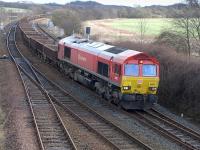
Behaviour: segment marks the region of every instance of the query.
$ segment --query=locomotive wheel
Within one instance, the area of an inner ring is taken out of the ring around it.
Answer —
[[[117,106],[118,109],[122,109],[123,108],[120,102],[116,103],[116,100],[113,100],[113,104],[116,106]]]
[[[119,103],[117,105],[118,110],[119,109],[123,109],[122,105]]]
[[[110,94],[106,92],[105,91],[104,98],[109,101],[109,99],[111,99],[112,98]]]
[[[96,88],[95,87],[95,92],[99,95],[101,95],[98,89]]]
[[[107,102],[112,103],[113,99],[111,98],[107,100],[109,101]]]

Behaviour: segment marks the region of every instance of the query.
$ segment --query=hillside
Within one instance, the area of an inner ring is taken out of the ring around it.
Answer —
[[[175,17],[179,17],[182,12],[182,10],[185,6],[185,4],[181,4],[181,3],[168,6],[162,6],[156,5],[145,7],[129,7],[125,6],[105,5],[92,1],[84,1],[86,2],[81,1],[77,1],[65,4],[66,5],[56,4],[58,3],[37,4],[30,2],[25,1],[17,2],[6,2],[0,1],[0,6],[2,7],[6,7],[19,8],[35,10],[35,12],[40,13],[45,13],[60,9],[69,9],[77,11],[80,15],[80,17],[83,20],[103,19],[114,18],[155,18],[166,17],[170,18]]]
[[[91,1],[81,2],[83,1],[76,1],[74,2],[68,3],[65,5],[73,8],[95,8],[104,7],[108,5],[103,5],[103,4]]]
[[[142,18],[140,17],[149,18],[168,17],[168,18],[179,17],[182,12],[183,8],[187,7],[186,6],[185,4],[180,3],[172,5],[166,6],[162,6],[156,5],[144,7],[132,7],[122,6],[108,5],[104,5],[96,2],[90,1],[85,2],[79,1],[74,1],[76,2],[67,3],[65,6],[65,8],[71,9],[70,8],[82,13],[84,12],[82,11],[88,12],[95,11],[95,13],[98,13],[98,17],[94,19],[118,18]],[[94,18],[90,18],[90,16],[88,13],[88,18],[91,19],[93,19]]]

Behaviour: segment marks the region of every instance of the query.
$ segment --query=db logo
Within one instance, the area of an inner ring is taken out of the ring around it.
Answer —
[[[142,84],[143,82],[143,80],[139,80],[138,79],[137,84]]]

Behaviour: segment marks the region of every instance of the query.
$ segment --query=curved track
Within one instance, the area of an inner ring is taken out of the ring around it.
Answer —
[[[143,112],[145,113],[140,112],[136,112],[133,116],[139,120],[146,125],[154,129],[163,135],[187,149],[200,149],[199,146],[199,134],[187,128],[168,118],[167,120],[166,116],[159,114],[159,112],[156,113],[155,110],[153,115],[152,113],[154,112]],[[54,95],[60,95],[58,94],[60,93],[53,90],[48,91],[52,94],[52,99],[53,99],[59,103],[64,107],[67,107],[64,105],[63,104],[61,99],[61,103],[59,102],[59,98],[63,99],[62,98],[63,95],[61,93],[61,97],[57,97]],[[47,32],[43,30],[42,32],[46,32],[45,33]],[[45,87],[47,88],[49,87],[47,86]],[[43,83],[44,85],[45,86],[45,83]],[[51,88],[54,89],[56,88]],[[156,115],[157,113],[157,117]]]
[[[41,145],[44,145],[42,138],[41,130],[46,127],[45,125],[41,127],[40,123],[48,124],[48,121],[53,115],[48,116],[44,111],[48,109],[46,112],[48,112],[52,104],[55,112],[56,111],[51,99],[65,109],[67,112],[71,114],[83,124],[92,130],[100,136],[116,149],[145,149],[149,150],[152,149],[128,133],[128,131],[119,127],[113,122],[106,120],[104,116],[102,116],[92,109],[82,103],[77,99],[62,89],[54,83],[50,81],[44,76],[34,68],[31,65],[20,53],[17,48],[15,44],[15,27],[11,29],[10,36],[8,36],[8,47],[12,56],[15,61],[17,66],[22,70],[21,74],[27,94],[34,118],[34,120],[40,141]],[[59,125],[56,120],[49,125],[54,125],[55,129]],[[40,112],[39,110],[43,111],[42,117],[37,116]],[[69,134],[67,134],[72,144],[74,145],[72,140]],[[38,105],[39,109],[38,110],[36,106],[34,105]],[[56,129],[54,134],[57,135]],[[53,136],[51,141],[54,142]],[[61,117],[57,117],[61,120],[62,123]],[[43,92],[40,91],[42,88]],[[65,126],[61,123],[63,127]],[[64,130],[68,133],[66,129]],[[48,126],[47,129],[48,132]]]
[[[151,110],[143,112],[136,112],[132,113],[132,116],[136,117],[139,120],[146,125],[149,126],[163,135],[169,138],[174,141],[178,144],[184,147],[184,148],[193,150],[194,149],[200,149],[200,135],[199,133],[194,131],[191,129],[184,126],[168,117],[159,112],[154,109],[151,109]]]
[[[105,119],[105,117],[99,114],[94,110],[81,102],[73,96],[66,92],[64,90],[54,83],[50,81],[40,73],[36,72],[41,82],[44,87],[48,92],[52,99],[61,106],[68,112],[72,114],[83,123],[87,126],[91,128],[92,130],[115,146],[118,149],[151,149],[151,148],[147,146],[142,142],[138,140],[131,135],[126,130],[119,127],[114,123]]]
[[[41,88],[37,82],[37,77],[35,73],[28,63],[28,61],[23,58],[18,51],[16,46],[15,43],[15,34],[16,26],[14,25],[11,29],[8,35],[7,40],[7,46],[10,53],[17,67],[21,77],[29,104],[33,118],[37,133],[39,142],[42,150],[49,149],[71,149],[75,150],[77,149],[71,137],[63,124],[63,122],[54,105],[50,97],[46,91],[42,88]]]
[[[55,102],[61,106],[68,112],[74,115],[74,117],[78,119],[96,133],[101,136],[106,140],[112,145],[119,149],[123,149],[127,148],[131,149],[141,147],[145,149],[151,149],[143,144],[141,141],[139,141],[133,137],[126,131],[115,125],[114,122],[107,121],[104,117],[99,114],[94,110],[90,108],[74,97],[65,91],[57,85],[48,79],[35,69],[35,73],[37,76],[40,83],[48,92],[50,96]],[[182,125],[160,113],[154,110],[143,112],[135,112],[130,115],[136,118],[144,124],[155,130],[166,137],[187,149],[200,149],[200,134]],[[131,113],[124,112],[128,115]]]

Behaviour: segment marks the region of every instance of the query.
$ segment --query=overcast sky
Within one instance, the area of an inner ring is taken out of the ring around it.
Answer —
[[[157,5],[170,5],[176,3],[183,2],[183,0],[92,0],[94,1],[105,4],[114,5],[120,5],[133,6],[138,5],[142,6]],[[76,1],[74,0],[28,0],[33,2],[36,3],[49,3],[56,2],[54,3],[64,4],[72,1]],[[2,1],[9,2],[15,2],[20,1],[22,0],[4,0]],[[89,1],[87,0],[80,0],[83,1]],[[21,1],[25,1],[26,0],[24,0]]]

